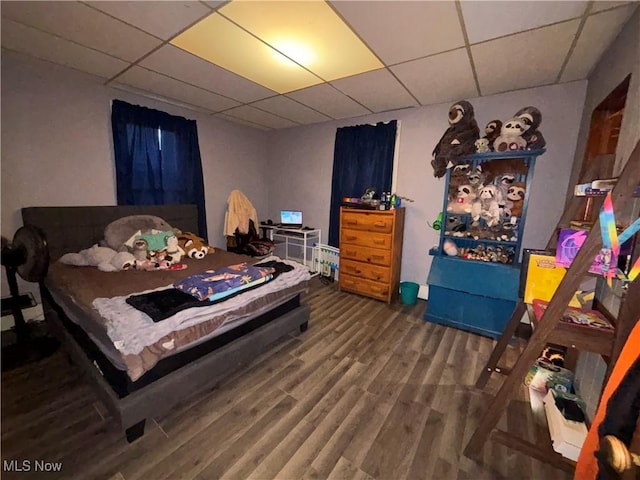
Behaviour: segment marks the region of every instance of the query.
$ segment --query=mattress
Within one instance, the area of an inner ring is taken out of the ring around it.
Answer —
[[[188,269],[180,271],[145,271],[131,270],[119,272],[102,272],[94,267],[76,267],[53,262],[44,283],[52,298],[68,317],[86,333],[115,368],[125,371],[132,381],[137,380],[162,359],[176,354],[224,333],[285,303],[308,289],[309,274],[304,266],[291,262],[295,268],[260,287],[214,305],[189,309],[181,312],[179,318],[169,318],[160,322],[154,322],[143,313],[125,303],[128,295],[170,287],[185,276],[242,262],[259,263],[254,258],[217,250],[214,254],[208,255],[203,259],[183,259]],[[145,333],[141,334],[125,328],[136,323]],[[112,310],[116,306],[125,310]]]

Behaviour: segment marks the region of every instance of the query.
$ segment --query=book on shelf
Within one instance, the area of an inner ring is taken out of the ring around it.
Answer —
[[[600,330],[612,330],[615,328],[608,319],[606,319],[602,313],[596,310],[568,306],[561,317],[561,321],[568,324],[582,326],[586,328],[592,328]],[[540,320],[550,302],[537,299],[533,301],[533,308],[537,319]]]
[[[577,461],[588,432],[585,422],[570,420],[565,417],[570,410],[573,413],[580,408],[575,400],[570,398],[566,398],[553,389],[550,389],[543,400],[546,417],[552,444],[553,450],[571,460]]]
[[[556,258],[555,254],[548,252],[529,250],[523,257],[527,264],[523,266],[523,274],[526,278],[524,282],[524,293],[523,298],[525,303],[532,304],[535,299],[550,301],[560,284],[566,273],[566,269],[561,266],[556,265]],[[582,292],[578,290],[571,300],[569,305],[576,307],[582,307],[577,294]]]

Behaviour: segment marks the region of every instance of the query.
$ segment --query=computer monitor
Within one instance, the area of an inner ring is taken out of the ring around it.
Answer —
[[[302,211],[290,210],[281,210],[280,215],[280,223],[282,227],[295,228],[301,228],[303,225],[303,219]]]

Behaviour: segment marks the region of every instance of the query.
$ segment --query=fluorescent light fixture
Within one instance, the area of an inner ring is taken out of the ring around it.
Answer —
[[[227,4],[172,40],[171,44],[279,93],[285,93],[360,73],[383,68],[383,64],[324,1],[248,1],[236,0]]]

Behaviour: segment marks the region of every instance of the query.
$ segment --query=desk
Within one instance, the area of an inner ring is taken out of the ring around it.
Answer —
[[[260,227],[263,231],[263,235],[267,237],[274,242],[276,250],[275,253],[285,259],[298,261],[313,270],[312,259],[312,251],[315,243],[321,243],[321,229],[311,229],[307,230],[303,229],[277,227],[277,225],[265,225],[261,224]],[[285,252],[281,252],[282,248]]]

